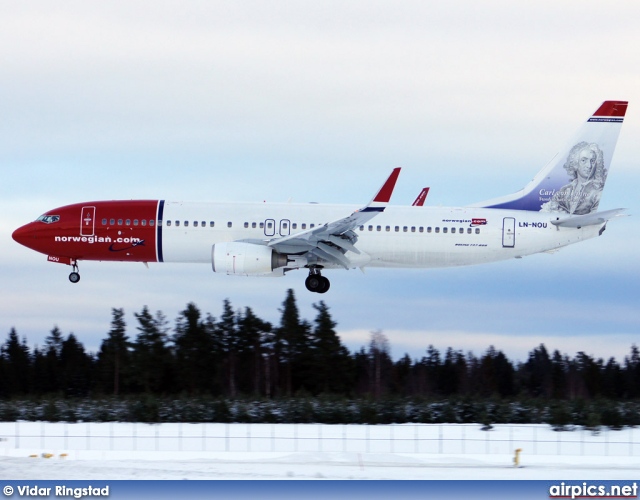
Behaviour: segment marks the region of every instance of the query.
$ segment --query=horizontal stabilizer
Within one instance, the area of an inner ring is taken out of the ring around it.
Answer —
[[[622,213],[627,209],[621,208],[620,209],[616,209],[598,212],[582,215],[578,215],[561,218],[557,218],[551,221],[551,223],[557,226],[562,227],[579,228],[592,225],[597,225],[602,224],[615,217],[626,215]]]

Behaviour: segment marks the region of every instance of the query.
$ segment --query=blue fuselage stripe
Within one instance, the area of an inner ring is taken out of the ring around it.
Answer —
[[[157,227],[156,243],[157,247],[157,256],[158,262],[163,262],[162,239],[163,216],[164,206],[165,201],[160,199],[158,207],[158,214],[156,227]]]

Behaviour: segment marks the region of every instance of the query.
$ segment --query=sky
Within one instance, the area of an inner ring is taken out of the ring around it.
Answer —
[[[640,145],[640,39],[638,2],[621,0],[614,7],[599,1],[412,1],[222,2],[216,1],[0,2],[3,14],[0,20],[0,241],[0,343],[13,326],[30,346],[41,345],[54,324],[66,335],[73,332],[87,349],[95,351],[108,330],[113,306],[125,308],[130,336],[136,337],[134,314],[146,305],[174,320],[189,302],[218,317],[227,298],[235,308],[251,307],[259,317],[277,324],[287,288],[294,289],[302,317],[313,321],[319,299],[327,303],[343,342],[353,351],[367,344],[372,331],[381,330],[389,340],[393,357],[421,358],[429,345],[482,354],[490,345],[521,361],[540,343],[572,356],[578,351],[622,361],[633,343],[640,343],[638,197]],[[275,201],[366,204],[394,167],[403,167],[391,204],[409,205],[425,185],[431,187],[427,205],[460,206],[515,192],[527,183],[604,100],[630,101],[599,209],[628,208],[630,216],[610,222],[603,236],[557,252],[474,267],[428,270],[327,271],[332,290],[322,296],[305,291],[303,270],[280,278],[244,278],[215,275],[207,265],[82,262],[80,284],[68,283],[69,269],[13,242],[11,231],[52,208],[78,202],[105,199],[163,199],[181,201]]]

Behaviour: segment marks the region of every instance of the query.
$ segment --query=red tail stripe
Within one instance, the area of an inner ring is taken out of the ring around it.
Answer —
[[[606,101],[600,106],[593,116],[618,117],[624,117],[627,109],[628,101]]]

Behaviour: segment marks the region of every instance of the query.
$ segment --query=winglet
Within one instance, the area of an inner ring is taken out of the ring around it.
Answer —
[[[392,194],[401,169],[400,167],[394,169],[388,178],[369,204],[369,206],[375,204],[388,204],[390,200]]]
[[[424,206],[424,204],[430,189],[429,187],[424,187],[417,197],[413,203],[412,206]]]

